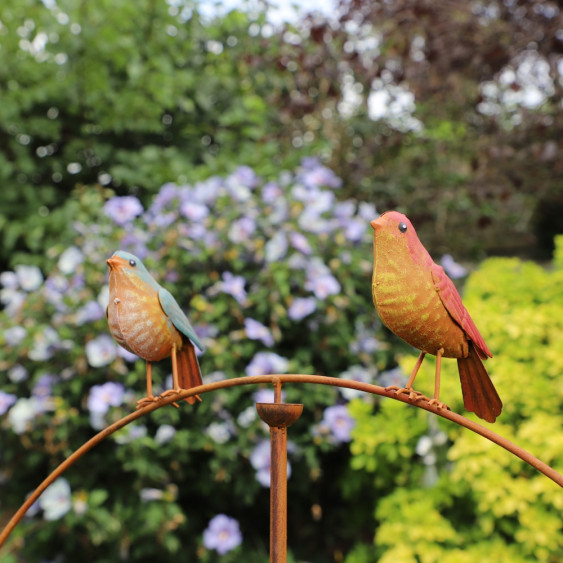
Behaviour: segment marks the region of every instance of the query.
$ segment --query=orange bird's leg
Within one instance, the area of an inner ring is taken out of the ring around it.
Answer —
[[[141,408],[157,400],[153,395],[152,390],[152,363],[147,360],[146,363],[146,372],[147,392],[147,396],[141,400],[137,401],[137,408]]]
[[[160,397],[165,397],[172,394],[178,393],[182,390],[179,385],[178,373],[177,350],[176,344],[174,344],[172,348],[171,354],[172,366],[173,388],[169,390],[162,393]],[[179,408],[178,404],[174,402],[172,404],[175,408]]]
[[[414,390],[412,386],[426,354],[426,352],[422,351],[419,356],[408,381],[404,388],[400,388],[397,386],[389,386],[384,389],[389,390],[394,390],[398,394],[407,393],[411,399],[419,399],[426,398],[419,392]]]
[[[429,403],[439,408],[444,408],[450,410],[448,406],[440,401],[439,399],[440,385],[441,365],[442,356],[444,352],[444,348],[440,348],[436,354],[436,361],[435,384],[434,397]]]

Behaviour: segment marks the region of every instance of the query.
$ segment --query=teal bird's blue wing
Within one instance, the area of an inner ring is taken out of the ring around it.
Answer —
[[[159,287],[158,294],[160,304],[164,312],[170,319],[176,328],[193,342],[197,346],[200,351],[204,352],[205,348],[199,340],[191,324],[171,293],[162,287]]]

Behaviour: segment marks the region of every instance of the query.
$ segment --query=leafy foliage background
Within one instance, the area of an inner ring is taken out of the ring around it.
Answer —
[[[109,381],[123,387],[123,396],[103,414],[106,423],[130,411],[144,389],[144,365],[122,357],[102,339],[108,328],[92,303],[103,303],[106,258],[119,246],[143,255],[146,265],[174,294],[209,345],[201,365],[207,377],[233,377],[268,359],[290,371],[369,377],[382,384],[400,381],[415,361],[409,349],[380,327],[370,299],[372,207],[405,211],[435,258],[448,251],[459,259],[482,259],[488,254],[519,254],[550,260],[555,233],[561,233],[561,12],[551,2],[458,3],[341,1],[333,17],[312,15],[276,30],[268,20],[268,10],[235,10],[213,19],[205,18],[191,2],[49,2],[5,0],[0,8],[0,181],[2,186],[0,263],[13,276],[3,277],[0,341],[0,389],[19,401],[4,408],[0,449],[0,519],[8,518],[29,491],[62,459],[97,430],[90,403],[92,389]],[[405,406],[344,396],[333,390],[287,386],[285,400],[305,403],[305,416],[291,429],[290,543],[295,561],[535,561],[559,561],[562,557],[559,490],[496,448]],[[268,434],[251,415],[256,390],[240,389],[208,398],[197,409],[163,410],[97,448],[68,475],[70,508],[56,519],[42,506],[19,527],[1,554],[3,560],[169,561],[183,555],[200,561],[262,561],[266,560],[268,490],[259,483],[250,456]],[[495,429],[562,471],[561,416],[561,242],[548,269],[516,258],[487,259],[469,278],[463,298],[496,357],[488,364],[506,407]],[[210,519],[222,511],[239,520],[244,543],[222,557],[203,545],[202,533]],[[339,441],[325,419],[326,407],[341,405],[355,422],[350,443]],[[119,224],[104,207],[117,196],[136,196],[144,212]],[[537,107],[509,101],[528,86],[518,69],[528,60],[544,101]],[[412,93],[412,103],[397,115],[373,117],[372,92],[384,91],[392,104]],[[463,409],[454,363],[445,362],[443,397],[454,410]],[[315,310],[299,319],[288,315],[297,298],[313,298]],[[248,318],[261,322],[275,343],[249,335]],[[224,273],[242,277],[245,298],[228,286]],[[244,218],[253,226],[246,238],[232,227]],[[163,386],[169,368],[164,361],[154,376]],[[159,427],[176,429],[169,441],[157,439]],[[328,284],[323,290],[312,283],[324,275]],[[39,285],[29,280],[40,270]]]

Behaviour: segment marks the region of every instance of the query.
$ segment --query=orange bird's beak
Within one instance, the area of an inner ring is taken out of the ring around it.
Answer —
[[[377,231],[380,227],[381,229],[381,225],[378,221],[378,219],[375,219],[371,221],[370,224],[374,230],[375,231]]]

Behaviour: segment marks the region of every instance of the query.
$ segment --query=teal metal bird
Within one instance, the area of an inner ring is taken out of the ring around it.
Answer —
[[[107,261],[109,268],[109,287],[110,295],[106,315],[110,331],[113,337],[122,347],[146,360],[147,397],[138,401],[138,409],[159,399],[152,394],[152,363],[168,357],[172,358],[173,389],[164,392],[161,397],[203,384],[194,345],[203,353],[204,349],[188,319],[170,292],[158,284],[145,267],[139,258],[127,252],[118,250]],[[198,395],[185,399],[191,404],[200,399]]]

